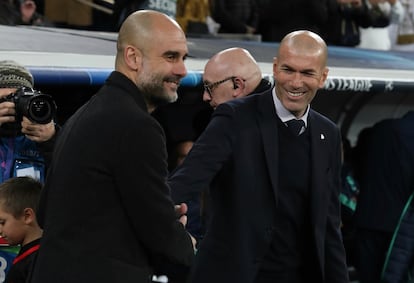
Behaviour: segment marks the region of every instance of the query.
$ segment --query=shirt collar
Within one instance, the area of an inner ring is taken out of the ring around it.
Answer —
[[[272,93],[273,100],[275,105],[276,113],[283,123],[292,119],[297,119],[290,111],[285,108],[279,99],[276,94],[276,90],[277,89],[273,88]],[[308,105],[304,115],[300,118],[300,119],[304,121],[305,125],[305,129],[307,126],[307,118],[309,113],[310,105]]]

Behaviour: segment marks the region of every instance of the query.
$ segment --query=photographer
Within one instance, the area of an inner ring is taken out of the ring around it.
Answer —
[[[16,112],[16,100],[10,99],[10,94],[15,94],[20,91],[22,87],[33,88],[33,78],[29,71],[14,61],[0,61],[0,183],[12,177],[18,176],[27,175],[44,182],[46,174],[46,166],[50,160],[55,136],[57,129],[53,120],[44,124],[40,124],[32,121],[25,117],[19,117]]]

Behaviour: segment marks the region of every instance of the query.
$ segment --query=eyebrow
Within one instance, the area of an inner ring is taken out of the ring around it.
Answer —
[[[303,73],[317,73],[317,70],[311,68],[307,69],[299,70],[296,69],[291,67],[291,66],[284,64],[286,65],[282,65],[281,68],[283,68],[293,71]]]
[[[180,52],[176,51],[169,50],[165,52],[164,51],[163,56],[172,56],[178,58],[176,57],[180,57]],[[185,60],[188,56],[187,52],[186,55],[185,53],[183,57]]]

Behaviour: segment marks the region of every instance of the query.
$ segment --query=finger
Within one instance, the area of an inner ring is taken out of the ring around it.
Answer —
[[[188,210],[188,207],[186,203],[181,203],[180,206],[181,214],[186,214]]]
[[[186,215],[182,215],[179,219],[179,223],[180,221],[184,226],[185,227],[187,223],[187,216]]]
[[[179,217],[184,214],[186,214],[188,209],[186,204],[184,203],[179,204],[181,205],[176,205],[174,206],[175,212],[177,216],[178,217]]]
[[[39,140],[40,142],[39,137],[27,134],[25,136],[29,139],[35,142],[39,142]]]
[[[14,122],[15,121],[15,117],[13,116],[1,116],[0,119],[0,125],[5,124],[3,123],[7,123]]]

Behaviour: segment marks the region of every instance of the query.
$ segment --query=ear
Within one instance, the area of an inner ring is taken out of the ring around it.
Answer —
[[[236,77],[233,81],[233,89],[234,89],[233,93],[233,97],[238,97],[242,95],[243,95],[245,87],[245,81],[242,79],[238,77]]]
[[[124,60],[127,66],[131,69],[136,71],[140,68],[141,64],[142,56],[142,52],[138,49],[135,47],[131,45],[127,45],[124,50]]]
[[[31,208],[25,208],[23,212],[24,221],[26,224],[30,224],[35,221],[36,221],[36,215],[33,209]]]
[[[276,76],[278,63],[277,57],[274,57],[273,60],[273,77],[274,77]]]
[[[323,88],[326,80],[328,76],[329,69],[326,66],[322,73],[321,79],[319,83],[319,88]]]

